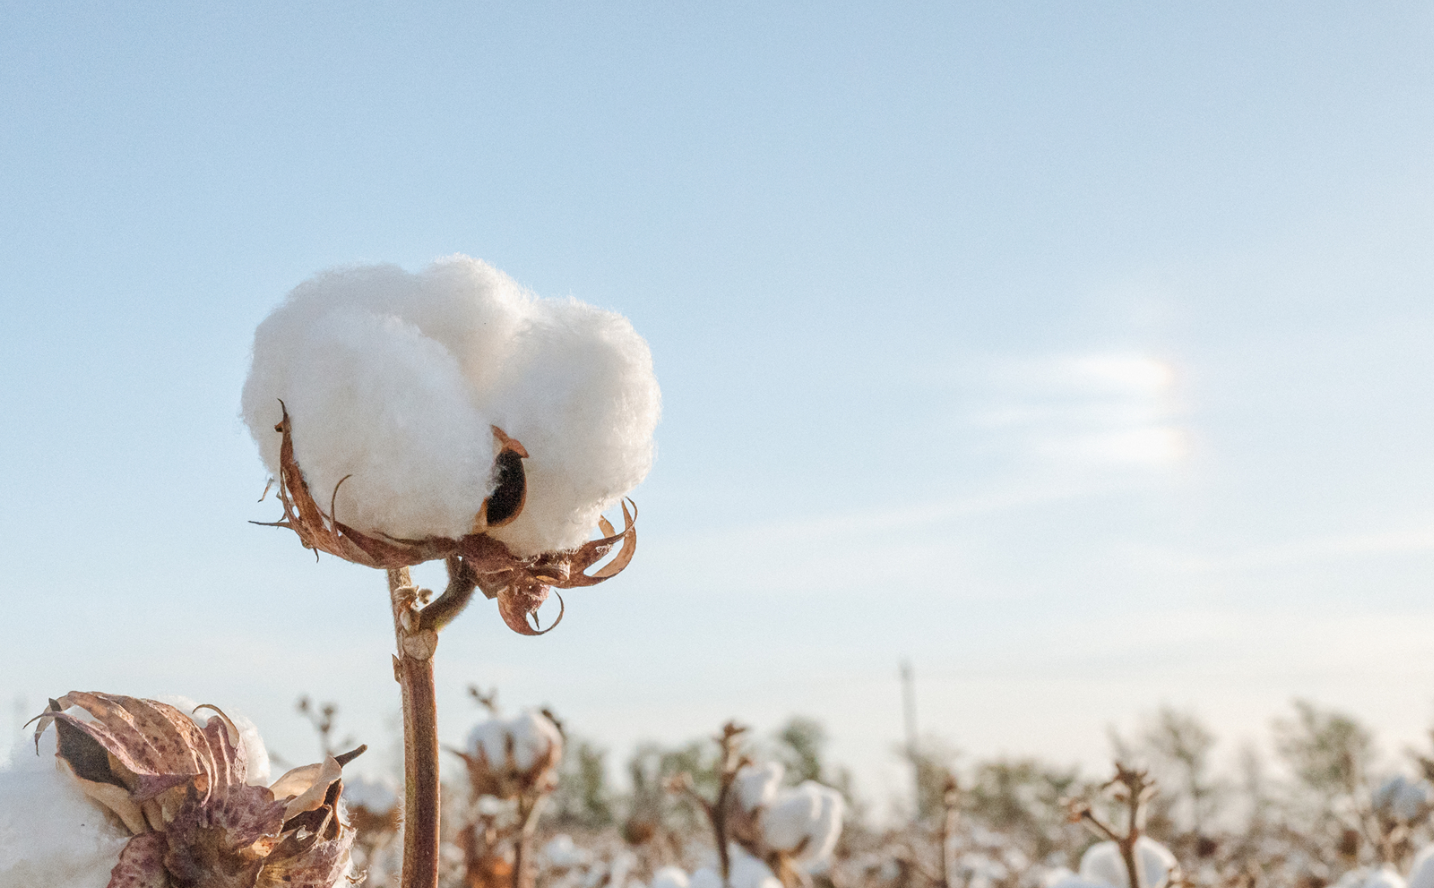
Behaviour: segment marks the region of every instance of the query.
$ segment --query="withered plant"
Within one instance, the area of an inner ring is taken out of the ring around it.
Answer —
[[[215,713],[201,729],[187,713],[157,701],[98,693],[69,692],[36,719],[35,746],[52,723],[57,733],[57,758],[87,797],[101,806],[131,836],[112,871],[108,888],[165,888],[170,885],[207,888],[332,888],[347,875],[355,830],[341,818],[342,767],[365,748],[292,770],[268,787],[249,784],[247,753],[236,726],[218,708],[202,705]]]
[[[281,438],[278,490],[285,517],[268,525],[292,529],[306,548],[331,554],[353,563],[386,571],[396,640],[394,674],[402,689],[405,762],[404,838],[401,888],[436,888],[439,864],[440,816],[437,719],[433,661],[440,631],[468,605],[476,589],[495,602],[506,625],[523,635],[543,634],[535,614],[553,589],[594,586],[626,568],[635,551],[635,510],[623,501],[624,528],[619,532],[604,518],[599,518],[601,537],[572,550],[519,557],[487,532],[510,523],[521,514],[528,490],[522,460],[529,456],[523,445],[495,427],[497,486],[475,515],[470,533],[458,538],[399,539],[382,534],[365,533],[339,520],[335,512],[338,488],[331,492],[329,511],[325,513],[314,499],[294,451],[288,410],[280,401],[282,419],[274,428]],[[441,558],[446,564],[449,584],[438,598],[412,584],[409,567]],[[598,569],[595,565],[620,545],[616,557]]]
[[[1144,833],[1146,809],[1157,790],[1154,780],[1150,778],[1147,770],[1115,762],[1115,776],[1100,787],[1118,806],[1124,809],[1125,823],[1123,828],[1117,828],[1096,813],[1089,799],[1074,799],[1067,804],[1070,822],[1082,824],[1100,838],[1114,842],[1118,848],[1129,879],[1129,888],[1149,888],[1142,881],[1137,845]],[[1168,884],[1175,884],[1179,879],[1178,873],[1172,873]]]

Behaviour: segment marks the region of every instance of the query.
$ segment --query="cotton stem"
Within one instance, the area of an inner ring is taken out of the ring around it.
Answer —
[[[420,627],[416,605],[417,589],[412,585],[408,568],[400,568],[387,571],[398,653],[394,657],[395,678],[401,686],[404,732],[405,785],[404,840],[401,888],[436,888],[438,879],[439,848],[439,786],[437,717],[433,661],[437,640],[437,631]]]

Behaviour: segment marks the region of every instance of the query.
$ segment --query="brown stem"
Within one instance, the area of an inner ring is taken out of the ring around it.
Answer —
[[[408,568],[400,568],[387,571],[398,652],[394,658],[395,678],[401,685],[404,729],[405,786],[404,846],[401,888],[437,888],[439,861],[439,789],[437,720],[433,660],[437,639],[436,631],[419,627],[418,612],[415,607],[417,591],[412,585]]]

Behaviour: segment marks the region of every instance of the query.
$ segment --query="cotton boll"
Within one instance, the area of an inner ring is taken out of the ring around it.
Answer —
[[[1405,880],[1399,876],[1397,872],[1387,867],[1368,867],[1355,869],[1346,873],[1335,883],[1334,888],[1406,888]]]
[[[1062,867],[1048,872],[1041,882],[1042,888],[1111,888],[1108,883],[1101,881],[1088,880],[1078,875],[1067,868]],[[1128,883],[1120,888],[1128,888]]]
[[[1115,841],[1099,842],[1090,847],[1081,858],[1080,875],[1083,879],[1104,883],[1115,888],[1128,888],[1129,880],[1127,870],[1118,845]],[[1136,840],[1135,855],[1142,888],[1163,888],[1178,865],[1172,853],[1161,844],[1143,836]]]
[[[648,888],[692,888],[691,881],[684,871],[676,867],[669,866],[659,869],[655,874]]]
[[[763,862],[753,857],[735,845],[730,848],[729,858],[730,868],[730,888],[782,888],[782,883]],[[689,888],[725,888],[719,869],[715,866],[701,868],[690,877]]]
[[[740,769],[735,779],[738,800],[742,808],[749,811],[770,805],[775,797],[784,774],[784,766],[776,762],[770,762],[761,766],[746,766]]]
[[[475,755],[481,752],[488,762],[494,765],[501,765],[507,762],[510,748],[513,766],[520,770],[527,770],[549,755],[553,748],[561,748],[562,742],[561,734],[551,720],[535,710],[527,710],[510,720],[494,719],[476,725],[469,735],[469,751]]]
[[[1381,784],[1374,792],[1372,798],[1372,805],[1375,811],[1385,816],[1412,822],[1426,811],[1430,803],[1430,785],[1424,781],[1410,781],[1402,775],[1396,775]]]
[[[12,753],[10,765],[0,771],[0,888],[105,888],[121,851],[131,837],[80,792],[72,776],[60,770],[55,755],[54,731],[42,736],[39,757],[30,741],[22,741]]]
[[[291,417],[295,455],[315,498],[323,507],[342,478],[336,504],[339,520],[362,531],[403,538],[460,537],[470,532],[483,499],[493,490],[494,424],[522,443],[527,451],[527,505],[514,523],[495,533],[519,557],[574,548],[587,541],[599,514],[644,478],[651,461],[659,398],[647,346],[623,317],[569,300],[539,300],[487,264],[460,256],[442,260],[416,276],[391,266],[361,266],[323,273],[297,287],[256,330],[251,371],[243,392],[243,413],[271,473],[279,473],[278,400],[283,400]]]
[[[796,855],[798,861],[810,866],[823,859],[834,847],[840,832],[844,804],[840,794],[834,790],[808,780],[794,789],[780,791],[763,815],[762,825],[765,842],[774,849]]]
[[[225,711],[225,716],[238,732],[240,748],[244,754],[246,768],[245,782],[251,785],[268,786],[271,781],[271,761],[265,745],[255,724],[244,715]],[[201,728],[209,712],[199,713],[201,704],[193,699],[182,695],[159,695],[155,699],[188,714]]]

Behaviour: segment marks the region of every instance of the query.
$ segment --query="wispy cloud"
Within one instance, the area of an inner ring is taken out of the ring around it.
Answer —
[[[1176,367],[1171,360],[1141,353],[1090,353],[997,361],[991,368],[985,389],[974,395],[969,425],[980,432],[1006,439],[1010,445],[1034,458],[1090,466],[1127,467],[1166,467],[1181,461],[1190,453],[1190,434],[1178,392]]]

